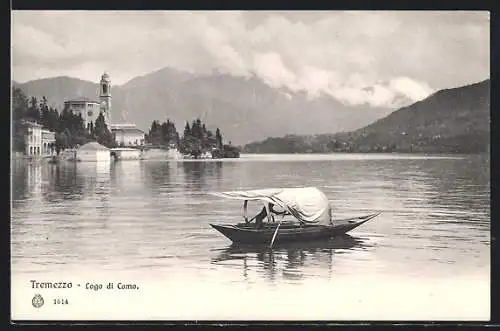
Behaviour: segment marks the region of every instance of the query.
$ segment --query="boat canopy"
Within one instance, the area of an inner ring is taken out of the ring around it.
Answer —
[[[315,187],[305,187],[301,188],[273,188],[256,190],[240,191],[212,192],[210,194],[224,198],[251,201],[257,200],[273,204],[287,211],[296,218],[299,222],[318,224],[329,224],[331,221],[331,207],[328,199],[324,193]]]

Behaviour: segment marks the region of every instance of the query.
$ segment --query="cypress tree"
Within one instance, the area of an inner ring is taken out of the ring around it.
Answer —
[[[13,120],[19,120],[24,119],[26,115],[29,107],[28,99],[21,89],[17,88],[13,88],[12,95]]]
[[[39,122],[41,118],[40,112],[37,99],[36,97],[31,97],[30,102],[30,103],[26,116],[30,119]]]
[[[103,115],[101,111],[97,118],[95,123],[94,128],[95,135],[97,142],[109,148],[113,147],[116,145],[112,134],[108,129]]]
[[[222,149],[223,145],[222,138],[223,140],[222,135],[219,128],[217,128],[216,131],[216,143],[218,148],[221,149]]]
[[[191,136],[191,129],[189,125],[189,123],[187,120],[186,123],[184,130],[184,137],[189,136]]]

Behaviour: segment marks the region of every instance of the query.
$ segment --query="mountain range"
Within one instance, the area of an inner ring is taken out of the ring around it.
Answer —
[[[244,152],[270,153],[283,152],[293,153],[298,152],[324,152],[341,151],[364,152],[379,151],[416,152],[463,153],[483,153],[489,151],[490,131],[490,79],[461,87],[439,90],[423,100],[401,108],[382,118],[366,126],[356,130],[324,135],[305,136],[291,135],[278,138],[272,138],[245,145]]]
[[[200,118],[212,131],[219,127],[223,134],[225,141],[232,141],[233,145],[244,144],[269,137],[277,137],[289,134],[307,135],[355,130],[373,122],[391,113],[395,109],[386,107],[372,107],[367,104],[354,106],[346,105],[329,95],[323,94],[311,99],[304,91],[295,92],[284,88],[272,88],[256,75],[246,77],[217,72],[207,75],[196,75],[170,68],[165,68],[133,79],[122,85],[112,85],[112,122],[128,122],[135,123],[137,127],[147,132],[153,120],[165,121],[169,119],[175,123],[178,131],[182,133],[185,122]],[[98,81],[101,77],[96,77],[96,82],[92,82],[70,77],[53,77],[21,83],[12,83],[22,89],[26,95],[40,98],[45,95],[50,105],[61,110],[65,100],[82,97],[98,100]]]

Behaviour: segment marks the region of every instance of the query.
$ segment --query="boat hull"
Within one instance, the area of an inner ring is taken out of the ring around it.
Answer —
[[[331,238],[335,236],[343,235],[380,214],[372,214],[351,219],[341,220],[337,221],[334,225],[282,225],[278,230],[275,240],[276,243],[281,242],[307,241]],[[259,229],[252,225],[246,225],[242,224],[236,225],[218,224],[209,224],[214,228],[234,243],[241,244],[251,244],[270,243],[277,227],[279,223],[268,223],[265,228]]]

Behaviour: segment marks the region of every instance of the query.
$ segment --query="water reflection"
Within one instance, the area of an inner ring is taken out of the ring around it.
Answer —
[[[278,166],[271,162],[183,161],[128,161],[100,165],[88,163],[62,163],[57,165],[14,162],[12,166],[13,197],[12,224],[12,256],[20,270],[35,268],[54,270],[80,265],[83,259],[88,266],[102,266],[105,260],[109,267],[117,270],[131,266],[140,269],[144,261],[174,270],[182,270],[191,262],[216,271],[222,269],[242,281],[241,274],[251,282],[258,280],[290,282],[305,282],[308,277],[330,277],[363,271],[384,274],[418,275],[465,272],[489,266],[489,186],[488,161],[472,157],[464,159],[425,160],[421,159],[317,161],[313,162],[281,162]],[[331,242],[283,245],[274,248],[231,246],[217,252],[209,251],[215,247],[225,248],[225,239],[206,225],[211,222],[226,223],[241,219],[241,203],[209,196],[206,191],[275,187],[287,187],[313,185],[323,190],[333,205],[335,218],[358,215],[377,210],[384,211],[380,217],[349,234],[366,238],[377,248],[370,248],[359,238]],[[170,257],[162,260],[150,258],[159,255]]]
[[[12,189],[12,197],[13,203],[21,203],[26,196],[27,196],[29,191],[27,183],[27,168],[23,160],[17,160],[13,159],[11,163],[11,171],[12,177],[11,181]]]
[[[419,225],[422,229],[420,235],[415,235],[415,239],[426,239],[428,247],[442,247],[444,242],[456,241],[457,246],[463,245],[464,239],[477,236],[476,231],[478,227],[489,231],[490,223],[490,209],[484,202],[490,200],[489,157],[485,156],[471,156],[464,160],[451,159],[443,160],[415,160],[403,171],[394,168],[392,180],[395,186],[397,200],[402,202],[401,210],[394,210],[396,215],[405,219],[398,228],[404,231],[413,226]],[[480,237],[484,240],[484,233],[480,233]],[[408,221],[414,222],[412,226]]]
[[[484,224],[489,224],[490,212],[489,208],[485,209],[482,202],[490,199],[490,189],[489,160],[476,156],[468,158],[467,162],[459,162],[451,160],[447,162],[443,162],[439,167],[424,165],[429,175],[432,179],[427,182],[434,187],[434,197],[428,202],[436,208],[436,212],[429,214],[434,219],[444,218],[442,216],[451,216],[460,222],[465,223],[476,222]],[[449,215],[450,209],[455,211],[454,215]],[[447,210],[448,215],[441,213]]]
[[[136,160],[114,162],[111,166],[110,172],[112,191],[112,195],[117,197],[134,196],[139,197],[144,194],[144,188],[149,182],[146,178],[148,177],[149,169],[144,166],[140,161]]]
[[[76,171],[77,169],[76,175],[84,178],[85,186],[86,191],[90,194],[104,194],[109,193],[108,189],[111,181],[111,163],[105,162],[91,162],[87,163],[81,163],[77,164]]]
[[[61,193],[63,198],[73,199],[72,200],[84,198],[86,196],[100,195],[105,196],[109,195],[111,182],[110,163],[91,162],[73,163],[61,163],[60,165],[52,166],[51,175],[54,176],[53,180],[55,184],[55,191]]]
[[[204,162],[200,161],[185,161],[183,162],[179,162],[178,166],[182,168],[185,178],[185,187],[190,189],[201,190],[207,186],[211,186],[212,183],[219,181],[222,177],[222,173],[223,161],[208,161]]]
[[[282,243],[270,249],[268,245],[238,245],[234,244],[222,250],[216,258],[212,259],[212,264],[225,264],[236,261],[241,260],[242,264],[235,265],[233,262],[230,266],[242,269],[244,277],[247,278],[251,269],[255,270],[272,283],[280,276],[287,280],[292,281],[302,280],[306,275],[305,270],[316,267],[322,269],[327,272],[327,277],[330,278],[334,269],[334,263],[335,255],[341,254],[353,250],[362,250],[370,247],[365,238],[345,235],[325,240],[308,242]],[[253,261],[258,261],[258,264],[251,267]]]
[[[12,199],[14,208],[19,208],[25,204],[29,210],[36,209],[42,199],[44,188],[43,190],[43,185],[47,183],[43,181],[42,166],[40,162],[23,163],[22,161],[17,160],[12,163]]]
[[[170,174],[170,164],[167,162],[141,162],[141,167],[147,176],[146,179],[153,183],[157,185],[162,185],[169,182]]]
[[[73,163],[65,162],[57,165],[49,165],[49,179],[53,184],[53,191],[46,195],[46,199],[50,202],[53,202],[61,200],[76,200],[83,199],[85,191],[85,177],[77,175],[77,164]]]
[[[147,186],[153,195],[156,195],[162,192],[163,189],[170,187],[175,184],[175,179],[173,184],[171,182],[171,178],[176,178],[175,174],[172,174],[172,168],[169,162],[161,161],[153,161],[151,162],[141,162],[140,164],[141,172],[143,176],[146,188]]]

